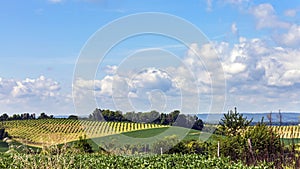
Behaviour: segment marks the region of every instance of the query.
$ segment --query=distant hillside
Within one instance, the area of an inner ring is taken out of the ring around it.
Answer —
[[[283,112],[281,113],[282,117],[282,125],[297,125],[300,121],[300,113],[295,112]],[[203,120],[204,122],[209,123],[218,123],[218,122],[223,116],[223,114],[211,114],[205,113],[203,114],[197,114],[197,117]],[[269,122],[268,117],[269,112],[267,113],[241,113],[245,118],[246,116],[248,120],[249,119],[253,118],[253,122],[260,122],[262,118],[264,118],[264,122],[268,123]],[[278,112],[273,112],[271,118],[272,116],[272,123],[276,124],[275,125],[279,123],[280,120]]]

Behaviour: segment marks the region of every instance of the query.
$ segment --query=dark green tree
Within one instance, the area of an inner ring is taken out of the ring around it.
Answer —
[[[79,117],[75,115],[70,115],[68,118],[68,119],[77,120],[79,119]]]
[[[234,111],[230,110],[227,114],[224,114],[224,116],[219,124],[220,125],[218,129],[218,132],[219,130],[220,134],[230,136],[234,136],[241,133],[242,132],[244,132],[248,126],[249,126],[253,119],[249,120],[246,119],[248,118],[244,118],[243,115],[237,112],[237,108],[235,106]]]

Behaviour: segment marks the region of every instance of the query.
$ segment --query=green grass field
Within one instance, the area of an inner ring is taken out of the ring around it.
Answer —
[[[9,147],[8,143],[4,142],[0,140],[0,152],[6,152],[9,148]]]
[[[99,145],[102,147],[106,147],[108,144],[115,147],[119,147],[131,145],[141,145],[148,144],[150,145],[169,136],[173,136],[175,135],[177,136],[179,140],[196,140],[207,141],[209,142],[218,140],[222,137],[221,136],[205,132],[201,132],[197,130],[189,129],[181,127],[176,127],[172,127],[158,128],[141,130],[128,132],[112,135],[101,137],[90,139],[88,141],[92,146],[94,150],[99,150]]]

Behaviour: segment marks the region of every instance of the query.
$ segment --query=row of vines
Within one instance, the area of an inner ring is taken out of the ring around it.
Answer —
[[[273,131],[275,131],[280,137],[281,138],[300,138],[300,126],[272,126]]]
[[[15,139],[19,141],[24,142],[28,144],[41,145],[47,145],[64,143],[76,140],[81,136],[85,135],[89,138],[99,137],[131,131],[147,129],[165,127],[165,126],[155,124],[135,123],[113,122],[105,122],[82,120],[60,119],[41,119],[37,120],[29,120],[13,121],[9,121],[3,122],[4,127],[5,127],[7,132]]]

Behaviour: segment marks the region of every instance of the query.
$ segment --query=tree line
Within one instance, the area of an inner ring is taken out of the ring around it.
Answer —
[[[168,125],[184,127],[190,128],[198,130],[202,130],[203,126],[203,121],[200,119],[195,115],[188,115],[182,114],[179,110],[175,110],[169,113],[160,113],[156,111],[144,112],[128,112],[124,114],[120,111],[104,110],[97,108],[89,115],[88,119],[90,120],[101,121],[124,122],[128,122],[147,123],[155,124]]]
[[[14,114],[11,116],[9,116],[9,115],[5,113],[0,116],[0,120],[3,121],[19,120],[23,120],[38,119],[50,119],[55,117],[52,115],[47,115],[46,113],[42,112],[37,118],[35,113],[30,114],[30,113]]]

